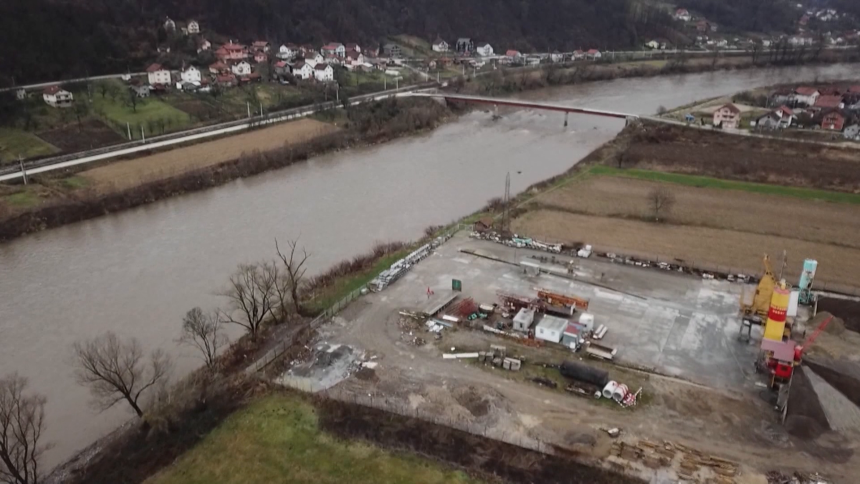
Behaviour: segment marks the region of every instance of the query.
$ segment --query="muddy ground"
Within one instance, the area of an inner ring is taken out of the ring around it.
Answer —
[[[842,299],[830,298],[821,298],[818,303],[818,311],[826,311],[841,319],[844,323],[844,328],[856,333],[860,333],[860,302]]]
[[[87,120],[78,125],[77,123],[61,128],[40,132],[38,136],[64,152],[76,152],[124,142],[125,138],[99,120]]]
[[[649,125],[646,129],[636,136],[625,158],[624,166],[673,172],[703,175],[739,180],[828,189],[855,193],[860,189],[860,153],[855,149],[833,147],[775,139],[765,139],[730,135],[718,132],[663,125],[659,126]]]

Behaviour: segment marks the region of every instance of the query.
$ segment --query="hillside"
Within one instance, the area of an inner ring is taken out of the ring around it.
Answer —
[[[156,57],[156,47],[166,36],[159,27],[166,15],[178,21],[197,19],[208,34],[214,32],[244,41],[264,39],[276,42],[320,42],[331,40],[377,43],[390,35],[405,33],[431,40],[439,35],[450,41],[462,35],[489,42],[499,49],[544,50],[596,47],[609,48],[631,47],[651,36],[666,35],[672,24],[668,16],[634,0],[426,0],[227,0],[3,0],[0,4],[0,38],[4,53],[0,58],[0,84],[32,82],[138,69]]]

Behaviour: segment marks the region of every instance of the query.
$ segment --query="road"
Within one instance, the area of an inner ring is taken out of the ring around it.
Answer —
[[[133,73],[126,73],[112,74],[88,77],[61,80],[39,83],[0,88],[0,92],[16,91],[20,89],[31,90],[45,88],[51,86],[60,84],[84,82],[111,79],[117,79],[127,75],[133,76],[133,77],[146,75],[146,72],[137,72]]]
[[[336,101],[330,101],[319,105],[300,107],[253,117],[248,120],[233,121],[152,138],[146,141],[138,141],[75,154],[44,159],[25,164],[24,168],[27,175],[32,175],[123,156],[223,135],[276,123],[302,118],[323,110],[342,107]],[[389,98],[404,93],[436,86],[435,82],[404,87],[386,91],[353,97],[348,103],[352,105]],[[17,166],[9,166],[0,170],[0,182],[19,180],[23,175]]]

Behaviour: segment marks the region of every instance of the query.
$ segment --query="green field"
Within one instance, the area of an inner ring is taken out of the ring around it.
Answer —
[[[123,127],[128,123],[133,127],[143,125],[148,131],[155,130],[160,134],[161,126],[153,126],[150,130],[149,123],[166,122],[166,131],[173,131],[185,128],[191,124],[190,116],[185,112],[175,108],[154,96],[139,100],[136,109],[126,102],[124,97],[114,98],[109,96],[93,95],[92,100],[93,109],[109,120]]]
[[[411,249],[407,247],[397,252],[381,257],[371,268],[352,275],[339,278],[332,286],[328,287],[320,294],[315,297],[306,304],[307,309],[315,313],[320,312],[330,307],[351,293],[365,286],[384,270],[388,268],[395,262],[409,253]]]
[[[298,396],[279,395],[267,397],[234,414],[172,465],[157,475],[147,480],[146,484],[251,484],[334,483],[338,484],[435,483],[465,483],[476,482],[460,471],[453,471],[436,462],[410,454],[389,452],[363,442],[341,440],[320,430],[315,407]]]
[[[15,160],[20,156],[24,158],[29,158],[37,156],[47,155],[58,151],[55,147],[45,142],[33,134],[18,129],[0,128],[0,163],[7,163]]]
[[[736,190],[771,195],[779,195],[805,199],[841,203],[860,204],[860,194],[856,194],[840,192],[748,182],[734,181],[701,176],[687,175],[635,169],[620,169],[607,166],[594,166],[587,173],[594,175],[604,175],[624,177],[678,184],[686,186],[715,188],[719,189]]]

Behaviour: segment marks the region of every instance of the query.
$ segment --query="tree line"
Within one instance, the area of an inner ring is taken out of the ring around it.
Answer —
[[[277,259],[239,265],[229,278],[225,289],[218,294],[226,301],[226,306],[206,311],[199,307],[191,308],[181,320],[179,342],[194,349],[205,365],[205,371],[215,375],[219,370],[220,357],[228,343],[224,326],[231,323],[244,329],[250,340],[256,341],[265,325],[287,323],[296,315],[305,314],[301,299],[310,252],[298,246],[298,240],[291,240],[283,251],[275,240]],[[137,338],[123,338],[110,331],[94,338],[75,342],[72,346],[75,380],[90,391],[92,408],[102,411],[124,403],[147,426],[151,425],[147,419],[148,411],[158,411],[159,406],[170,400],[169,380],[172,368],[171,358],[161,349],[155,349],[147,354]],[[28,389],[28,379],[16,373],[0,377],[0,482],[7,484],[38,484],[43,476],[39,466],[44,453],[52,444],[44,442],[46,397]]]

